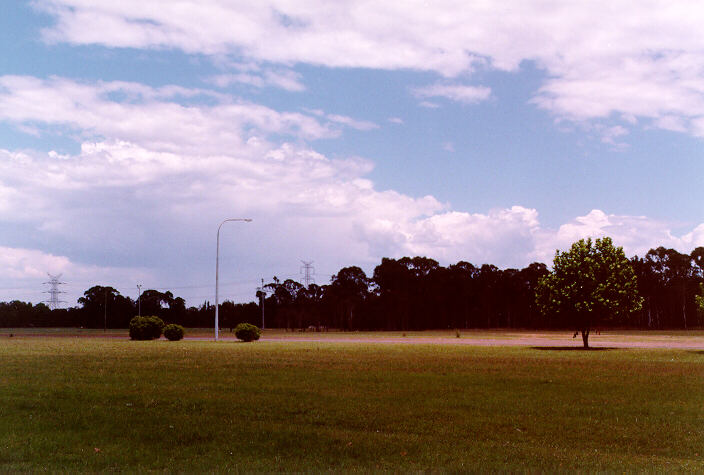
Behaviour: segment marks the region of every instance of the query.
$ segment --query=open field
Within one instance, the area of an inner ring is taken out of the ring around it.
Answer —
[[[286,331],[282,329],[266,329],[263,334],[261,341],[312,342],[341,342],[403,344],[428,344],[490,346],[582,346],[581,338],[572,338],[572,332],[565,330],[558,331],[510,330],[503,329],[487,330],[451,330],[367,332],[343,332],[339,331],[319,332],[310,332]],[[600,334],[592,333],[589,340],[590,346],[618,348],[659,348],[704,349],[704,330],[660,330],[654,331],[632,330],[605,330]],[[128,333],[126,329],[110,330],[66,328],[0,328],[0,339],[12,335],[16,337],[63,337],[128,338]],[[213,328],[187,328],[186,333],[186,340],[212,340],[214,335]],[[221,329],[220,338],[226,341],[236,341],[235,335],[227,329]]]
[[[172,471],[441,469],[446,470],[679,470],[704,471],[704,350],[664,349],[617,349],[587,352],[527,347],[304,341],[264,341],[248,344],[227,341],[133,342],[120,338],[8,338],[0,331],[0,471],[74,470],[168,470]]]

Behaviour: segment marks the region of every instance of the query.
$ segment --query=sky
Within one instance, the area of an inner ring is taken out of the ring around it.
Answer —
[[[688,253],[704,243],[704,5],[696,1],[394,1],[186,0],[167,2],[152,0],[10,0],[0,3],[0,269],[0,300],[42,301],[48,298],[47,273],[61,274],[64,306],[72,305],[91,285],[109,285],[136,299],[138,284],[184,297],[191,306],[214,300],[217,226],[226,218],[251,218],[253,222],[227,222],[220,230],[220,300],[251,301],[262,279],[302,279],[301,261],[313,261],[315,282],[324,285],[341,267],[357,265],[370,274],[383,257],[428,256],[447,266],[459,261],[519,268],[536,261],[550,264],[555,252],[583,237],[609,236],[631,257],[662,245]]]

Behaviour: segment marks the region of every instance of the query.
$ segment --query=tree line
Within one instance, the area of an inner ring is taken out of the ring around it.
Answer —
[[[522,269],[500,269],[490,263],[479,266],[463,261],[445,267],[427,257],[405,257],[398,259],[384,258],[369,277],[361,268],[353,266],[340,269],[326,285],[311,284],[307,287],[293,279],[280,280],[275,277],[255,294],[257,302],[237,303],[228,300],[220,304],[219,315],[221,328],[233,328],[241,322],[261,326],[292,329],[387,330],[412,330],[462,328],[565,328],[562,322],[544,317],[535,301],[538,282],[550,272],[545,264],[535,262]],[[18,301],[0,302],[0,327],[50,327],[125,328],[141,306],[141,315],[156,315],[166,322],[191,327],[211,327],[214,322],[214,306],[207,301],[199,306],[187,307],[183,298],[151,289],[143,292],[139,302],[122,295],[114,287],[94,286],[87,290],[73,308],[51,310],[45,305]],[[637,279],[637,291],[642,300],[641,308],[618,322],[619,326],[647,329],[686,329],[704,325],[704,316],[698,309],[697,298],[701,299],[704,280],[704,247],[698,247],[690,255],[659,246],[641,257],[635,256],[628,261]]]

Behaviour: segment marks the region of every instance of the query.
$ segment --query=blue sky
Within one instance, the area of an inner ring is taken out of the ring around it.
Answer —
[[[369,273],[384,256],[424,255],[448,264],[463,260],[517,268],[538,260],[549,263],[555,251],[582,237],[610,235],[631,256],[661,245],[687,252],[704,244],[704,39],[700,34],[704,7],[685,1],[643,6],[629,2],[597,2],[581,5],[545,2],[390,2],[380,7],[373,2],[197,1],[193,2],[50,0],[3,2],[0,11],[0,262],[7,271],[0,278],[0,299],[42,300],[46,273],[62,273],[69,305],[91,284],[113,285],[134,298],[138,282],[146,288],[171,289],[194,305],[214,298],[215,233],[219,222],[228,217],[252,217],[252,224],[228,223],[223,229],[221,256],[224,299],[251,300],[259,278],[300,278],[300,260],[314,261],[318,284],[345,265],[359,265]]]

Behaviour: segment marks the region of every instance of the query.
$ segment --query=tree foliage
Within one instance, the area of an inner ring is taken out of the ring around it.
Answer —
[[[699,293],[695,296],[695,300],[697,305],[697,311],[700,316],[704,315],[704,283],[701,283],[699,287]]]
[[[164,336],[170,341],[178,341],[184,338],[185,330],[183,326],[176,324],[168,324],[164,326],[163,331]]]
[[[246,323],[239,323],[235,329],[235,334],[237,338],[245,342],[249,342],[254,341],[259,339],[261,335],[261,329],[254,325]]]
[[[266,315],[266,326],[286,329],[405,330],[472,328],[565,328],[565,320],[544,317],[536,299],[539,279],[549,273],[544,263],[533,263],[522,269],[502,269],[490,264],[477,265],[464,261],[445,266],[430,258],[417,256],[394,259],[384,257],[369,276],[359,267],[346,267],[337,272],[328,283],[312,284],[306,287],[292,279],[280,280],[275,278],[256,294],[256,302],[237,303],[226,300],[219,305],[221,327],[233,330],[240,322],[262,326],[262,310]],[[609,324],[648,329],[681,329],[704,326],[704,312],[698,312],[697,296],[704,281],[704,247],[697,247],[690,255],[661,247],[648,251],[643,257],[634,256],[629,263],[637,279],[637,290],[643,301],[641,309],[608,321],[601,318],[601,327]],[[0,302],[0,327],[46,327],[127,328],[130,320],[138,311],[136,291],[133,299],[110,286],[93,286],[86,291],[75,307],[51,310],[45,305],[18,301]],[[186,308],[185,299],[166,292],[146,288],[141,297],[142,315],[155,315],[165,321],[187,327],[213,327],[215,307],[208,301]]]
[[[158,316],[134,316],[129,324],[129,335],[131,340],[151,340],[160,338],[164,327],[164,322]]]
[[[621,247],[615,247],[611,239],[604,237],[592,242],[591,238],[586,240],[582,239],[574,243],[568,251],[563,252],[557,251],[554,259],[552,272],[541,278],[538,285],[536,299],[543,314],[554,317],[567,326],[582,334],[584,346],[588,348],[588,338],[591,329],[609,322],[625,322],[630,315],[641,309],[642,299],[637,292],[637,280],[632,267]]]

